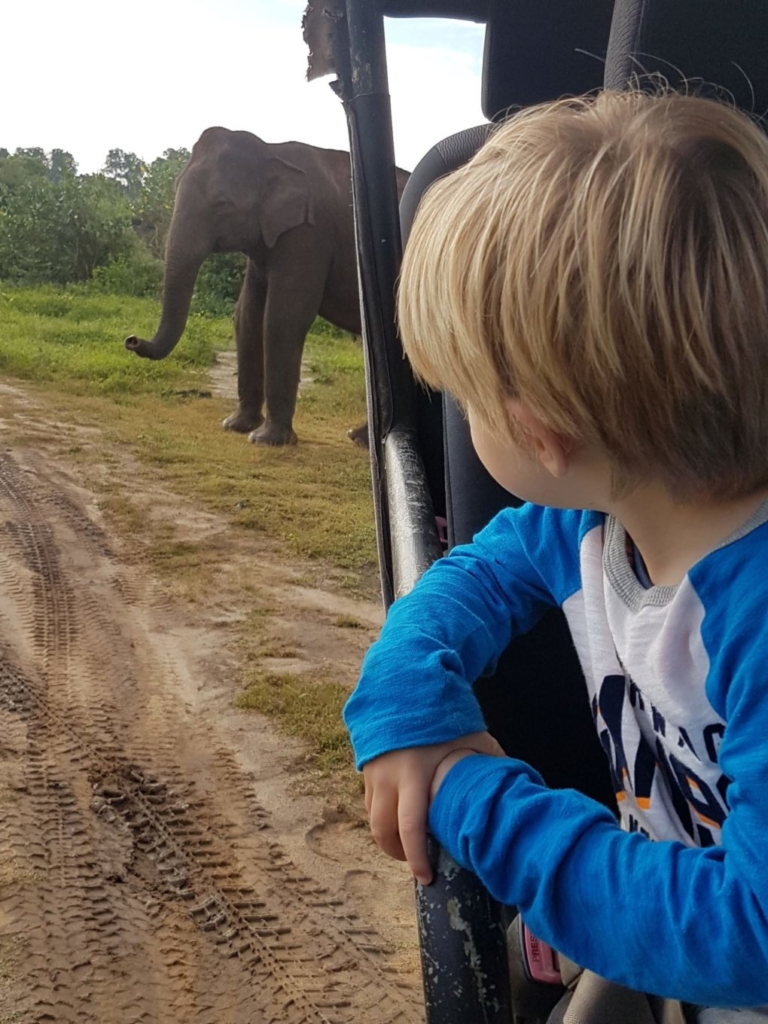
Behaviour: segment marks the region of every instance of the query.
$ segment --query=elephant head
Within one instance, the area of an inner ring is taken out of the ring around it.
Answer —
[[[125,340],[126,348],[145,358],[162,359],[174,349],[185,329],[194,287],[201,264],[211,253],[240,251],[250,255],[261,245],[271,249],[284,232],[301,224],[314,224],[312,191],[308,176],[304,171],[283,159],[270,155],[270,146],[250,133],[211,128],[206,130],[195,145],[189,162],[178,179],[172,220],[166,250],[161,322],[153,338],[147,341],[132,335]]]

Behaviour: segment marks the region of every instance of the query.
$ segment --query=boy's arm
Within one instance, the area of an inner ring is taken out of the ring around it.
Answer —
[[[470,684],[491,667],[513,637],[529,631],[549,607],[560,603],[580,586],[578,548],[582,514],[528,505],[503,511],[469,544],[456,548],[427,571],[411,593],[393,604],[379,639],[370,649],[363,663],[360,680],[343,713],[351,735],[358,767],[391,750],[440,744],[487,728]]]
[[[380,848],[395,859],[407,861],[416,879],[423,885],[429,884],[433,874],[427,851],[427,821],[430,789],[436,769],[453,750],[465,753],[485,753],[495,756],[504,756],[503,751],[495,740],[486,732],[467,735],[454,741],[436,745],[391,751],[367,763],[363,769],[365,780],[366,808],[370,820],[372,833]]]
[[[430,881],[431,871],[425,847],[429,789],[436,766],[449,750],[459,746],[498,755],[503,752],[488,734],[470,684],[499,657],[513,635],[527,632],[564,589],[572,591],[579,587],[579,532],[583,515],[528,506],[504,511],[469,544],[456,549],[429,570],[410,594],[393,605],[381,635],[364,660],[360,681],[345,710],[358,766],[363,768],[368,811],[374,836],[384,852],[405,860],[422,883]],[[546,584],[535,566],[543,564],[556,585]]]
[[[435,779],[436,794],[428,816],[432,832],[460,863],[477,874],[498,901],[517,906],[533,933],[578,963],[627,987],[703,1005],[738,1006],[768,1004],[768,753],[768,687],[736,679],[730,689],[727,727],[720,752],[720,764],[732,781],[728,791],[730,808],[719,847],[690,848],[676,842],[651,842],[641,835],[622,832],[608,810],[572,790],[548,790],[534,771],[522,762],[482,756],[450,757]]]

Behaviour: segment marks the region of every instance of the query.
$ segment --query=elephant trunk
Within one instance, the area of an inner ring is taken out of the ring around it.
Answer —
[[[125,339],[125,347],[139,356],[155,360],[162,359],[172,352],[182,335],[186,325],[193,292],[198,273],[206,253],[199,255],[190,255],[187,251],[180,260],[173,255],[173,247],[169,244],[165,267],[161,321],[157,331],[151,340],[145,340],[132,335]]]

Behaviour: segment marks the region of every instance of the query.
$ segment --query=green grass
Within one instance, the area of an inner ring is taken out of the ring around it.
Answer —
[[[190,318],[185,336],[173,358],[159,362],[138,359],[123,348],[124,338],[131,333],[151,338],[159,319],[159,305],[152,300],[106,295],[79,289],[64,290],[49,286],[25,289],[0,285],[0,373],[19,378],[56,384],[57,388],[81,395],[108,394],[118,397],[128,394],[153,393],[184,385],[194,388],[215,359],[215,349],[229,346],[232,334],[231,324],[225,319],[214,320],[197,315]]]
[[[269,673],[255,671],[247,679],[245,689],[235,702],[240,709],[256,711],[276,719],[283,731],[304,741],[309,746],[311,763],[324,774],[349,773],[352,759],[349,741],[341,716],[341,710],[349,694],[349,689],[335,682],[298,675]]]
[[[300,392],[295,422],[299,445],[275,450],[250,445],[243,436],[221,431],[221,421],[236,403],[211,396],[207,373],[218,350],[232,347],[232,322],[227,318],[192,317],[176,351],[164,361],[141,360],[124,349],[123,340],[130,333],[151,338],[160,317],[157,301],[90,292],[86,289],[20,288],[0,285],[0,374],[30,382],[45,392],[60,419],[100,427],[107,442],[122,445],[171,488],[230,518],[236,525],[281,539],[301,557],[333,567],[340,584],[370,594],[376,593],[375,545],[368,456],[345,437],[346,430],[365,419],[362,351],[351,338],[319,322],[307,340],[304,358],[313,381]],[[188,569],[195,556],[174,547],[169,536],[158,537],[158,567],[178,566]],[[130,495],[112,495],[112,505],[130,520]],[[79,445],[69,445],[74,458],[101,458],[100,453],[77,452]]]

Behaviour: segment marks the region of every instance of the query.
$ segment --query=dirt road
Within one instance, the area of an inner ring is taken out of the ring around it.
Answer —
[[[72,470],[40,446],[0,445],[0,1022],[203,1024],[343,1024],[411,1024],[422,1019],[406,878],[375,858],[362,830],[353,828],[318,796],[296,795],[289,771],[297,750],[260,720],[231,709],[231,680],[235,660],[228,627],[241,610],[218,588],[203,611],[179,604],[141,565],[123,557],[121,544],[105,527],[93,495]],[[267,548],[260,557],[266,589],[294,588],[281,613],[295,633],[322,632],[318,606],[345,599],[319,595],[300,582],[267,571],[287,563]],[[252,559],[213,517],[199,513],[199,529],[221,533],[222,550]],[[179,522],[190,522],[191,511],[178,509]],[[352,665],[358,653],[350,648],[344,657]]]

